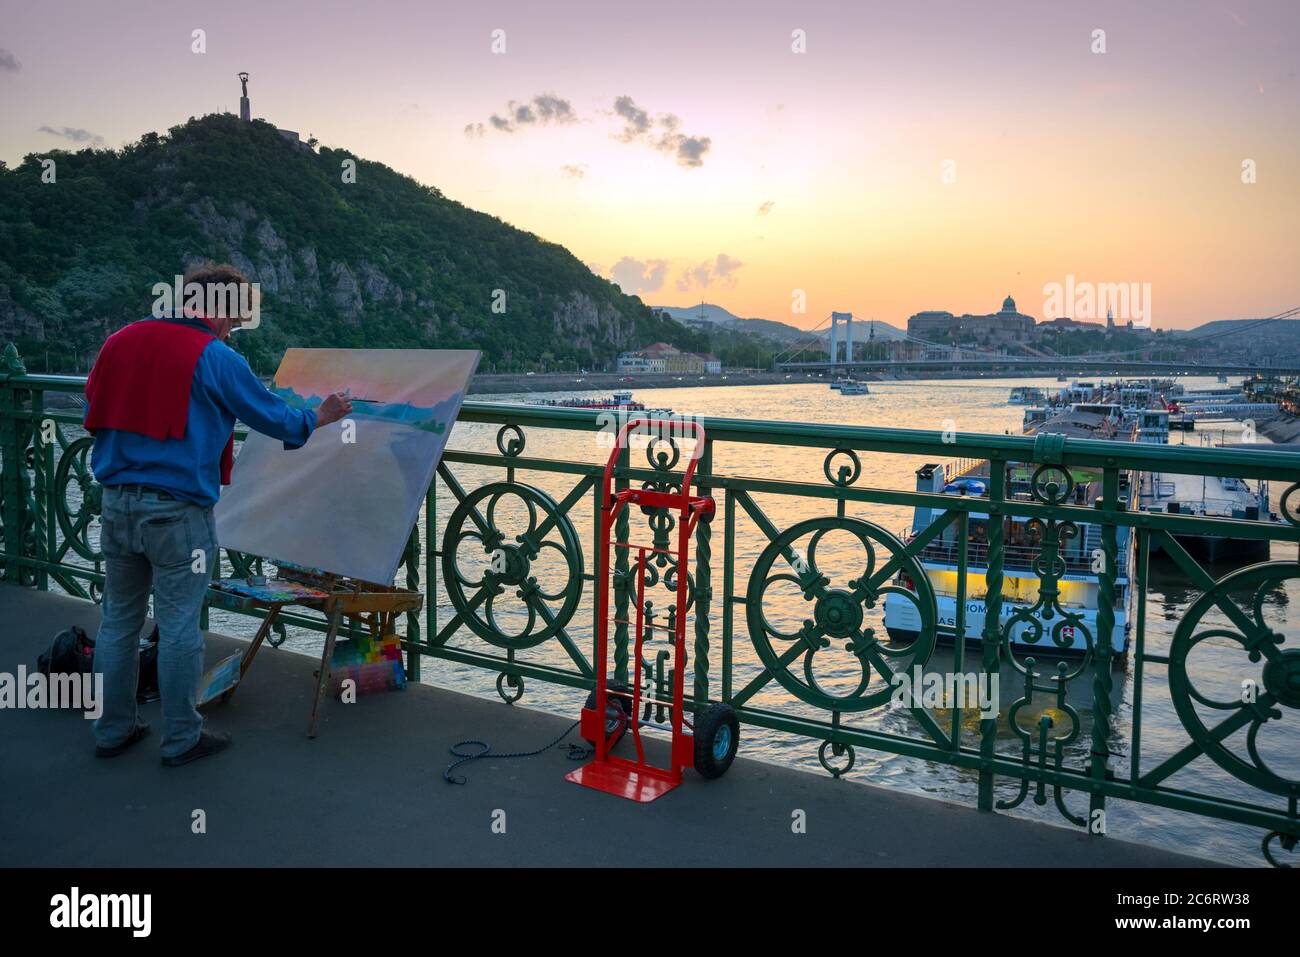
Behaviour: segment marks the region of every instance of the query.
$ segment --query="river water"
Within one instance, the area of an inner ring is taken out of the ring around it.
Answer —
[[[871,395],[842,396],[822,382],[794,378],[787,385],[657,389],[636,396],[648,404],[688,415],[799,422],[1019,434],[1023,409],[1006,402],[1013,385],[1036,385],[1053,392],[1057,381],[994,379],[871,383]],[[1106,833],[1240,865],[1260,865],[1258,829],[1116,799],[1108,803]],[[849,778],[975,805],[977,775],[938,763],[859,748]],[[823,451],[722,443],[715,448],[714,471],[721,474],[823,483]],[[1147,771],[1189,741],[1171,701],[1165,667],[1151,664],[1142,678],[1141,766]],[[1147,610],[1148,651],[1163,655],[1197,593],[1174,567],[1153,555]],[[1193,653],[1192,668],[1202,692],[1234,698],[1242,680],[1259,676],[1235,643],[1211,638]],[[1283,799],[1265,795],[1201,756],[1165,782],[1169,786],[1284,809]],[[744,726],[741,755],[823,774],[813,739]],[[602,463],[609,452],[592,433],[529,429],[525,457]],[[1293,713],[1268,723],[1257,741],[1263,757],[1278,773],[1293,780],[1300,777],[1300,733]],[[922,457],[863,452],[858,486],[912,491]],[[862,571],[863,547],[848,533],[832,532],[817,546],[817,567],[839,588]],[[1127,776],[1136,685],[1132,663],[1114,670],[1115,764]],[[423,681],[495,699],[495,673],[426,657]],[[835,513],[830,500],[759,494],[754,499],[776,528]],[[862,675],[856,657],[835,643],[817,656],[817,684],[834,694],[850,694]],[[1265,595],[1265,617],[1293,649],[1300,643],[1299,589],[1293,581]],[[778,582],[763,599],[763,609],[773,628],[792,632],[812,610],[795,587]],[[735,594],[744,596],[754,562],[769,541],[741,509],[736,524]],[[577,718],[584,693],[528,678],[522,705]],[[1080,735],[1066,749],[1066,764],[1077,768],[1087,757],[1091,730],[1091,674],[1072,680],[1067,701],[1081,716]],[[913,737],[924,733],[911,713],[881,708],[845,717],[847,725]],[[734,689],[740,689],[762,669],[746,625],[746,608],[735,606]],[[722,602],[722,521],[714,524],[712,693],[717,696]],[[851,504],[846,513],[897,535],[912,525],[909,507]],[[751,700],[752,706],[824,720],[828,718],[772,681]],[[531,570],[545,591],[557,594],[569,573],[560,549],[545,549]],[[450,449],[495,451],[496,426],[459,423],[450,438]],[[1018,756],[1020,743],[1007,722],[1007,707],[1020,693],[1018,682],[1003,665],[999,750]],[[510,588],[491,608],[496,624],[512,635],[527,629],[528,615]],[[527,508],[519,498],[506,494],[497,505],[494,520],[509,540],[528,527]],[[591,655],[593,605],[590,583],[567,629],[578,648]],[[592,569],[592,505],[589,493],[571,511],[586,573]],[[514,477],[560,500],[576,484],[573,476],[520,470]],[[488,560],[478,541],[463,537],[456,553],[466,580],[477,581]],[[1056,735],[1068,730],[1070,717],[1040,695],[1019,716],[1020,727],[1032,729],[1045,708],[1056,722]],[[550,640],[520,653],[521,660],[572,668],[572,661],[557,641]],[[453,465],[457,479],[467,491],[505,478],[501,468]],[[1032,794],[1010,814],[1064,825],[1049,790],[1045,806],[1035,805]],[[438,541],[452,516],[454,499],[439,480]],[[250,631],[246,620],[217,614],[213,629],[239,634]],[[480,651],[496,651],[462,627],[450,644]],[[440,625],[453,617],[440,570],[436,599]],[[319,653],[319,638],[291,633],[287,647]],[[963,743],[977,744],[978,715],[962,714]],[[490,742],[497,751],[531,750],[545,742],[505,740]],[[1067,792],[1063,800],[1076,816],[1087,812],[1087,795]],[[936,649],[929,668],[951,671],[952,648]],[[1243,731],[1227,739],[1230,751],[1249,760]],[[999,779],[997,799],[1015,799],[1018,786]],[[1187,391],[1215,387],[1213,379],[1188,379]],[[632,541],[650,542],[646,524],[636,521]],[[530,401],[547,395],[494,396],[495,402]],[[1295,547],[1275,545],[1273,557],[1295,559]],[[660,610],[673,600],[661,585],[653,599]],[[934,715],[947,730],[952,712],[935,709]],[[966,671],[978,664],[979,648],[971,646]],[[1172,440],[1201,441],[1204,430]],[[1229,424],[1225,437],[1231,442],[1241,427]],[[867,620],[879,628],[879,608]],[[688,626],[688,650],[693,652],[693,630]],[[1039,664],[1044,676],[1056,666]],[[788,645],[774,638],[778,653]],[[584,395],[579,386],[564,395]]]

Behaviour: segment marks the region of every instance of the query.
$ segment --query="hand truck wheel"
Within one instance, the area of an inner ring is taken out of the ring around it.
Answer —
[[[704,708],[697,717],[694,728],[694,768],[705,779],[714,779],[720,777],[729,769],[737,753],[739,737],[739,725],[733,709],[725,703],[713,703]]]
[[[608,750],[612,750],[619,742],[629,727],[632,705],[627,686],[619,682],[610,682],[607,687],[606,704],[606,718],[604,726]],[[594,688],[589,694],[585,704],[586,709],[595,710],[597,701],[597,694]],[[583,738],[593,749],[596,745],[595,740]]]

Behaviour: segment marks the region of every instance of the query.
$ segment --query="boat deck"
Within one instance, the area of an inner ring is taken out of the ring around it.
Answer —
[[[484,739],[500,751],[530,750],[558,737],[573,720],[424,685],[364,698],[352,706],[328,702],[319,739],[304,737],[314,659],[284,649],[264,649],[233,701],[211,712],[210,724],[235,736],[229,751],[180,769],[158,763],[159,705],[142,708],[151,736],[118,759],[95,760],[89,723],[78,714],[44,710],[0,710],[0,864],[62,866],[216,866],[493,865],[688,866],[692,865],[1137,867],[1210,866],[1215,862],[900,792],[740,758],[724,778],[706,783],[689,771],[683,787],[651,804],[639,805],[573,785],[562,776],[574,767],[559,747],[532,759],[486,759],[461,767],[469,783],[454,787],[441,779],[453,742]],[[100,608],[86,601],[0,584],[0,672],[32,667],[56,631],[76,623],[95,633]],[[209,663],[239,648],[237,640],[213,634],[208,641]],[[195,808],[207,811],[207,834],[190,833]],[[792,813],[806,812],[807,833],[792,834]],[[495,833],[491,825],[505,811],[506,834]]]
[[[1069,504],[1089,505],[1101,496],[1103,489],[1101,474],[1097,471],[1076,466],[1070,469],[1070,476],[1075,484]],[[1012,463],[1009,470],[1006,491],[1008,497],[1029,501],[1033,499],[1031,484],[1037,466]],[[987,484],[990,476],[990,465],[988,461],[971,459],[961,462],[946,479],[949,484],[958,479],[976,479]],[[1043,476],[1043,482],[1063,482],[1062,470],[1048,469]]]
[[[1170,503],[1178,503],[1181,511],[1188,514],[1228,517],[1244,515],[1246,507],[1258,503],[1255,493],[1241,479],[1173,473],[1143,472],[1140,477],[1138,496],[1139,508],[1150,511],[1166,511]]]

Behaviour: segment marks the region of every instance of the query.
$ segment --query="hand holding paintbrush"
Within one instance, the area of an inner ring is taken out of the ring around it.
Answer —
[[[329,395],[323,400],[317,410],[316,429],[336,421],[352,412],[352,400],[348,392],[338,392]]]

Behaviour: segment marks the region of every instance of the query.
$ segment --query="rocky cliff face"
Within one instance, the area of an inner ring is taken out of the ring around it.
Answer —
[[[398,280],[368,260],[352,263],[331,259],[322,268],[316,247],[309,245],[291,246],[269,218],[262,217],[247,203],[236,203],[228,214],[219,213],[210,199],[189,207],[194,220],[209,242],[186,258],[186,265],[212,256],[206,250],[214,248],[229,250],[226,258],[261,287],[263,295],[311,310],[326,300],[336,314],[349,325],[361,325],[368,312],[382,316],[386,311],[399,312],[410,303],[424,317],[417,330],[422,337],[434,338],[443,324],[435,301],[412,288],[404,289]],[[549,307],[552,338],[596,355],[609,354],[637,345],[635,319],[584,291],[572,290],[567,297],[556,297]],[[508,308],[499,321],[508,327],[511,315]],[[448,318],[454,327],[461,328],[454,313]]]

